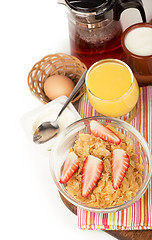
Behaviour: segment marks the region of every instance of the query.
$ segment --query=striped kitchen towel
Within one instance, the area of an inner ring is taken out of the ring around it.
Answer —
[[[133,230],[148,229],[152,229],[152,179],[146,192],[142,198],[130,207],[121,211],[114,213],[106,214],[89,212],[78,207],[78,225],[80,229],[99,230],[97,229],[104,230]],[[140,88],[140,93],[138,105],[138,111],[136,116],[130,123],[141,133],[148,143],[151,152],[152,154],[152,94],[152,86],[149,86]],[[81,99],[79,105],[79,112],[82,117],[94,116],[99,115],[95,110],[90,104],[87,98],[86,93]]]

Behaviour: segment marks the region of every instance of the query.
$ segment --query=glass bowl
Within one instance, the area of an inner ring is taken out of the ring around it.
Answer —
[[[62,131],[59,135],[51,151],[50,160],[50,167],[52,176],[56,185],[58,189],[61,194],[68,202],[76,207],[79,207],[92,212],[109,213],[119,211],[124,209],[130,206],[140,199],[145,192],[148,186],[151,176],[151,157],[147,143],[140,133],[132,126],[122,120],[109,117],[89,117],[77,121],[72,124]],[[134,197],[129,201],[125,202],[121,205],[108,208],[98,208],[90,207],[81,202],[77,200],[71,195],[67,191],[64,185],[59,183],[61,171],[61,169],[68,153],[70,148],[72,148],[74,144],[76,139],[78,139],[80,133],[90,133],[90,120],[96,120],[101,123],[105,125],[110,125],[114,127],[118,131],[122,131],[125,136],[129,136],[133,141],[134,146],[136,151],[138,150],[138,155],[141,162],[144,166],[143,174],[142,179],[142,185]]]

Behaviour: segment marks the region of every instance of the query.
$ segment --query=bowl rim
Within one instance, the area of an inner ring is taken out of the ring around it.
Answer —
[[[146,191],[148,187],[151,178],[152,172],[152,157],[149,149],[148,144],[144,138],[137,129],[128,123],[120,119],[115,118],[111,117],[99,116],[94,116],[90,117],[86,117],[76,121],[63,130],[59,135],[56,140],[50,153],[50,169],[52,177],[59,191],[65,198],[65,199],[78,208],[78,207],[84,209],[84,210],[99,213],[110,213],[120,211],[129,207],[132,205],[142,197]],[[54,175],[53,166],[54,160],[53,162],[53,157],[55,153],[57,147],[60,142],[65,134],[72,126],[76,125],[81,122],[83,122],[86,120],[110,120],[118,124],[125,129],[128,130],[135,135],[146,152],[147,156],[149,160],[149,171],[145,185],[141,187],[137,194],[130,200],[124,203],[123,204],[108,208],[98,208],[90,207],[86,205],[79,201],[79,202],[75,199],[61,187],[61,185]]]

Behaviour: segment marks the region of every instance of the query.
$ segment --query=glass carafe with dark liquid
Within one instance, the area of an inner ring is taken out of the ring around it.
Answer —
[[[121,59],[122,55],[121,42],[122,28],[119,20],[121,15],[122,11],[128,8],[136,8],[141,12],[142,19],[145,23],[146,19],[145,14],[142,4],[141,0],[79,0],[58,0],[58,3],[66,4],[68,11],[69,34],[70,40],[71,50],[71,54],[77,57],[84,63],[89,67],[94,63],[102,59],[109,58],[114,58]]]

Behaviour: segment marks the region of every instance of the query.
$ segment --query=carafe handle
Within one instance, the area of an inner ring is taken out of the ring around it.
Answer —
[[[141,0],[117,0],[115,5],[114,8],[114,20],[118,20],[119,21],[121,13],[125,10],[129,8],[135,8],[139,10],[142,18],[143,22],[146,22],[146,17],[142,2]]]

